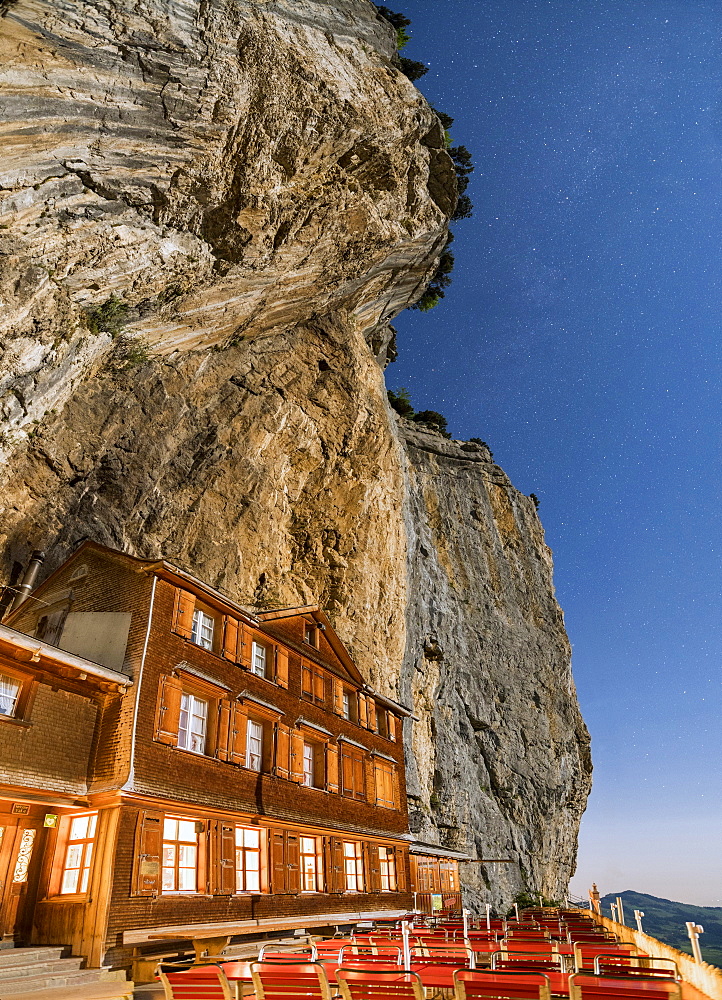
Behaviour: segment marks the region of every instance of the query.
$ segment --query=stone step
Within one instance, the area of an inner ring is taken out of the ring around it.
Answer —
[[[84,960],[80,958],[62,958],[50,961],[33,962],[11,965],[0,968],[0,986],[9,979],[13,979],[21,977],[61,974],[67,974],[81,970]]]
[[[21,965],[61,960],[68,949],[62,946],[55,947],[25,947],[0,950],[0,976],[5,968]]]
[[[5,1000],[5,997],[32,994],[42,990],[48,990],[53,988],[81,986],[100,982],[101,971],[97,969],[89,970],[70,970],[66,973],[59,972],[12,978],[3,978],[0,982],[0,997]]]
[[[133,982],[117,981],[110,982],[104,980],[96,983],[66,987],[58,987],[31,992],[32,1000],[131,1000],[133,993]],[[162,1000],[163,994],[162,988],[159,996]]]

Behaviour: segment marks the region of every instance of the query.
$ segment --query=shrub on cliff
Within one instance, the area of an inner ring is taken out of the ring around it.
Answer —
[[[402,387],[396,392],[388,389],[387,394],[389,402],[393,409],[402,416],[410,419],[413,418],[415,412],[411,403],[408,389]]]
[[[450,438],[451,436],[447,429],[447,421],[445,417],[436,411],[429,410],[425,410],[416,413],[413,418],[414,422],[422,424],[439,431],[445,437]]]

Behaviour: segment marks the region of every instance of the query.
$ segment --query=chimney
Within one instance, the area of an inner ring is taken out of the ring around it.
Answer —
[[[16,588],[17,593],[11,607],[11,611],[13,611],[23,604],[32,591],[40,569],[45,559],[45,553],[36,549],[32,554],[27,569],[21,582]]]

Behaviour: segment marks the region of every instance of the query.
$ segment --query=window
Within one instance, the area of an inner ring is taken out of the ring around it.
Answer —
[[[263,724],[259,722],[249,719],[247,729],[246,767],[252,770],[260,772],[262,768],[263,748]]]
[[[302,661],[302,693],[303,697],[320,705],[325,705],[327,700],[330,696],[331,688],[332,684],[331,679],[321,668],[309,663]]]
[[[458,869],[456,861],[440,861],[440,887],[442,892],[447,891],[454,891],[458,890]]]
[[[365,799],[364,767],[364,750],[354,748],[343,742],[341,750],[341,791],[342,795],[358,799]]]
[[[87,892],[97,819],[97,813],[72,817],[70,822],[69,833],[65,854],[60,889],[60,894],[74,894]]]
[[[214,618],[199,608],[196,608],[193,613],[191,633],[191,641],[208,650],[213,650],[214,628],[215,623]]]
[[[351,692],[347,690],[344,690],[343,695],[343,717],[348,720],[351,720]]]
[[[162,866],[162,892],[197,892],[197,834],[195,821],[166,817],[164,820]]]
[[[344,854],[346,885],[346,891],[351,892],[363,892],[363,866],[361,850],[361,844],[354,842],[343,842]]]
[[[181,700],[177,747],[201,754],[205,753],[208,713],[208,702],[198,698],[192,694],[183,692]]]
[[[308,644],[317,647],[318,645],[318,631],[317,626],[306,624],[304,628],[304,641]]]
[[[374,762],[374,769],[376,792],[376,804],[388,808],[395,808],[394,781],[394,768],[392,764],[376,758]]]
[[[315,769],[315,749],[314,744],[304,743],[303,748],[303,784],[309,787],[314,787]]]
[[[319,845],[319,838],[301,836],[300,841],[300,854],[302,887],[302,892],[322,892],[323,870],[323,860]]]
[[[19,679],[0,672],[0,714],[9,717],[15,716],[22,684]]]
[[[382,891],[395,891],[397,887],[396,874],[395,853],[393,848],[381,846],[379,847],[380,869],[381,887]]]
[[[236,827],[235,831],[236,855],[236,892],[260,892],[261,853],[260,844],[260,830],[255,828]]]
[[[266,677],[267,667],[267,651],[266,647],[254,641],[252,644],[252,661],[251,668],[253,673],[261,677]]]

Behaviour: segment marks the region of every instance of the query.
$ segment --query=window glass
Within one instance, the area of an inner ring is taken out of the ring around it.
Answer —
[[[267,652],[266,647],[253,641],[252,658],[252,672],[257,675],[262,677],[266,677],[267,661]]]
[[[12,717],[15,713],[17,705],[17,701],[21,686],[21,682],[10,676],[0,673],[0,715]]]
[[[197,892],[197,838],[195,821],[164,817],[164,828],[162,862],[162,891],[167,892]]]
[[[183,693],[179,720],[178,747],[202,754],[205,752],[208,706],[208,702],[198,698],[189,693]]]
[[[395,856],[392,847],[379,847],[381,885],[382,891],[392,891],[396,889],[396,879]]]
[[[361,854],[361,844],[354,842],[344,842],[344,854],[346,885],[346,891],[353,892],[363,892],[363,868]]]
[[[60,894],[87,893],[97,819],[97,814],[86,814],[79,816],[73,817],[70,823],[68,839],[65,854],[60,889]]]
[[[302,891],[309,892],[317,892],[322,890],[322,874],[323,870],[322,857],[319,848],[318,838],[312,837],[300,837]]]
[[[343,695],[343,717],[348,720],[352,719],[351,718],[351,695],[348,690],[344,690]]]
[[[247,743],[246,766],[250,769],[256,771],[261,771],[262,763],[263,737],[263,727],[261,723],[249,719],[247,730]]]
[[[236,841],[236,892],[259,892],[261,867],[260,860],[260,830],[251,828],[236,827],[235,835]]]
[[[304,743],[303,750],[303,784],[310,787],[314,787],[314,752],[315,748],[312,744]]]
[[[212,650],[213,646],[214,623],[214,619],[203,611],[197,608],[193,614],[191,634],[192,641],[206,649]]]

